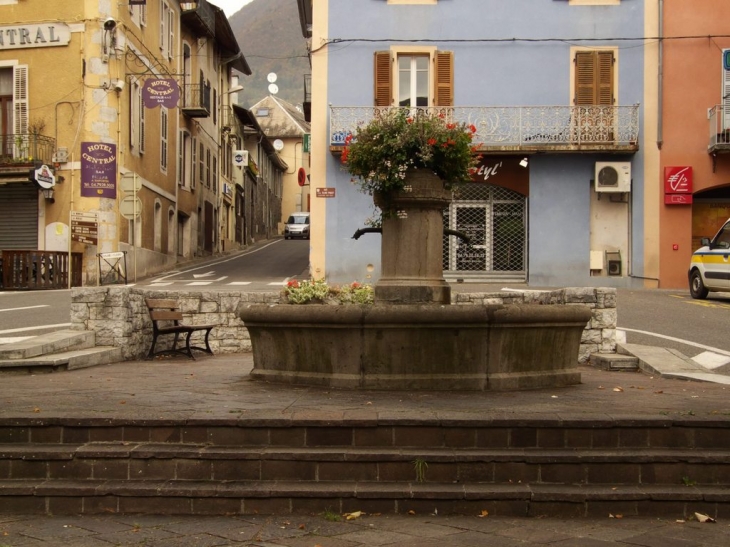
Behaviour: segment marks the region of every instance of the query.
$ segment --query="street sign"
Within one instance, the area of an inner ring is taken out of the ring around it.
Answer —
[[[76,241],[82,243],[92,245],[98,245],[98,223],[94,221],[80,221],[72,219],[70,228],[72,241]]]
[[[89,222],[98,223],[98,212],[75,211],[71,211],[71,218],[72,224],[74,221],[79,222]]]
[[[323,188],[316,188],[316,198],[334,198],[336,194],[336,189],[332,187],[327,187]]]
[[[137,176],[132,172],[126,172],[121,175],[120,180],[120,188],[122,192],[126,193],[130,193],[139,192],[142,186],[141,177]]]
[[[306,132],[303,136],[303,152],[306,153],[310,153],[311,149],[311,134],[307,133]]]
[[[121,201],[119,205],[119,212],[124,218],[128,220],[132,220],[141,213],[142,205],[141,200],[132,196],[125,196]]]

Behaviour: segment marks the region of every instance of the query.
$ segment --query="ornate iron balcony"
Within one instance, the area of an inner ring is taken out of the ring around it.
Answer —
[[[211,112],[211,87],[207,85],[197,84],[187,84],[182,87],[183,95],[181,108],[184,115],[191,117],[209,117]]]
[[[449,121],[473,124],[477,129],[473,142],[480,152],[492,153],[507,152],[634,152],[638,150],[639,128],[639,105],[627,106],[517,106],[495,107],[442,107],[420,108],[434,115],[442,115]],[[330,147],[332,153],[339,153],[347,137],[360,125],[366,124],[380,113],[395,107],[331,107],[330,118]]]
[[[730,109],[722,105],[716,105],[709,110],[709,136],[708,153],[713,154],[730,152]]]
[[[11,134],[9,135],[0,135],[0,167],[5,168],[10,168],[14,167],[25,168],[32,165],[38,161],[44,164],[51,164],[55,147],[55,139],[43,135],[35,134]]]

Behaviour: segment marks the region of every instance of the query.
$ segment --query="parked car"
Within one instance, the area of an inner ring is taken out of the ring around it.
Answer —
[[[310,239],[310,213],[306,212],[297,212],[290,215],[285,225],[285,239],[297,238]]]
[[[693,253],[688,273],[690,294],[694,299],[705,299],[710,291],[721,292],[730,292],[730,219],[728,219],[712,240],[705,238],[701,239],[701,247]]]

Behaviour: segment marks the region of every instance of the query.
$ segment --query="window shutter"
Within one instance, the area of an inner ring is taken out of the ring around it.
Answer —
[[[138,85],[136,82],[132,82],[129,89],[130,97],[129,122],[129,144],[132,149],[136,149],[138,145],[137,139],[138,129],[137,125],[138,121],[138,107],[137,103],[138,91]]]
[[[453,52],[443,51],[437,51],[434,58],[435,70],[435,87],[434,106],[453,106],[454,98],[454,81],[453,58]]]
[[[575,79],[576,77],[574,103],[577,105],[590,105],[594,104],[595,88],[595,77],[593,52],[577,52],[575,60]]]
[[[392,58],[389,51],[379,51],[374,53],[374,100],[375,106],[379,106],[383,107],[392,105]]]
[[[190,179],[191,189],[195,188],[196,184],[197,168],[196,170],[197,162],[197,141],[196,137],[192,137],[191,156],[191,174]]]
[[[142,89],[141,85],[138,89],[138,97],[137,99],[139,107],[139,153],[141,154],[145,152],[145,109],[144,102],[142,98]]]
[[[175,30],[174,23],[174,18],[175,12],[169,8],[167,13],[168,17],[168,45],[167,50],[168,59],[172,60],[174,52],[174,34]]]
[[[614,101],[613,90],[614,56],[612,51],[601,51],[596,52],[598,73],[597,76],[597,104],[602,105],[613,105]]]
[[[28,134],[28,65],[18,65],[13,67],[13,128],[15,134]]]
[[[594,52],[577,52],[575,60],[576,65],[575,72],[576,76],[574,101],[576,105],[602,105],[606,106],[614,104],[613,88],[614,84],[614,55],[612,51],[596,51]]]
[[[161,51],[164,51],[165,39],[166,39],[165,34],[165,5],[164,0],[160,0],[159,5],[159,28],[160,32],[159,41],[159,46]]]

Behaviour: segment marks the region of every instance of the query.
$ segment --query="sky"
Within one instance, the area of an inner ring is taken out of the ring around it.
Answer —
[[[227,17],[232,16],[236,12],[243,6],[251,2],[253,0],[210,0],[210,4],[211,3],[224,10]]]

